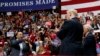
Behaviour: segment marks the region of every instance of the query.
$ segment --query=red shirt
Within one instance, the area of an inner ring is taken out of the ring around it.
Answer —
[[[51,33],[50,35],[51,39],[55,39],[56,38],[56,34],[55,33]]]
[[[33,42],[34,42],[36,35],[33,33],[32,32],[29,36],[30,41]]]
[[[48,45],[47,45],[45,47],[44,45],[44,49],[47,51],[50,51],[50,49]]]
[[[4,41],[5,43],[4,39],[0,39],[0,47],[3,47],[4,45]]]
[[[51,56],[50,53],[51,52],[46,51],[45,53],[37,55],[40,56]]]

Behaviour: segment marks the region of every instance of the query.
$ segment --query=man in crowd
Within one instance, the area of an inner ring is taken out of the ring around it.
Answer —
[[[84,24],[84,34],[83,32],[84,36],[83,40],[84,52],[84,56],[96,56],[97,55],[96,52],[96,43],[94,35],[93,35],[91,26],[86,24],[85,26]]]
[[[83,50],[82,45],[82,41],[83,31],[83,27],[81,23],[79,21],[78,16],[77,18],[78,15],[76,10],[71,10],[67,11],[67,18],[64,22],[64,24],[63,24],[61,29],[60,32],[58,32],[57,36],[61,39],[62,43],[61,43],[59,55],[63,55],[74,56],[72,55],[76,56],[78,55],[79,56],[83,55],[82,54],[82,48]]]
[[[30,49],[29,44],[26,40],[26,39],[23,38],[23,33],[22,32],[18,32],[16,35],[16,39],[12,39],[11,42],[11,46],[12,50],[11,51],[11,55],[9,56],[27,56],[28,53]]]

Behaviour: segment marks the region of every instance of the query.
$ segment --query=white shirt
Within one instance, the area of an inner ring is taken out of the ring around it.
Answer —
[[[21,43],[19,44],[20,48],[20,52],[19,56],[23,56],[22,49],[23,51],[23,44]]]

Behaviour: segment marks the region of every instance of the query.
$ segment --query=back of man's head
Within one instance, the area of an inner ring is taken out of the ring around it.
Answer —
[[[72,10],[68,10],[67,13],[67,19],[72,19],[73,17],[77,17],[78,15],[78,14],[77,10],[71,9]]]
[[[78,14],[77,10],[73,9],[69,10],[66,12],[72,14],[70,15],[78,16]]]
[[[89,24],[85,24],[84,26],[83,24],[84,30],[84,34],[86,34],[86,33],[91,31],[92,29],[92,28]]]

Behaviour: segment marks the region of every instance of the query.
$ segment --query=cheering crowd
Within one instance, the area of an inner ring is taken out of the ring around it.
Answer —
[[[66,19],[61,19],[59,13],[56,13],[48,11],[37,11],[39,12],[23,13],[24,12],[17,13],[13,15],[8,16],[6,15],[0,15],[0,56],[43,56],[41,55],[46,56],[55,55],[53,56],[60,55],[68,55],[66,56],[74,55],[78,55],[78,53],[80,53],[79,56],[85,54],[85,56],[93,56],[100,55],[100,32],[94,32],[95,30],[99,30],[100,28],[100,14],[96,15],[95,15],[91,12],[87,13],[87,15],[84,15],[84,14],[77,18],[79,19],[75,20],[79,22],[75,24],[66,22],[66,24],[65,23],[65,21],[70,21],[69,17],[68,17],[69,15],[66,16]],[[77,16],[77,12],[73,11],[70,11],[66,13],[71,13],[75,16],[71,16],[71,18],[74,18],[72,17]],[[76,39],[70,38],[71,37],[76,37]],[[71,25],[73,25],[69,27],[67,24]],[[84,48],[84,50],[81,50],[81,48]],[[68,26],[64,26],[63,24],[67,25]],[[65,29],[68,28],[67,30],[62,30]],[[77,47],[80,47],[79,50]],[[66,35],[69,34],[69,36]],[[78,24],[79,26],[76,25]],[[76,29],[78,30],[73,30]],[[72,41],[69,40],[71,39]],[[75,44],[72,43],[74,42]],[[75,47],[73,47],[74,45]],[[70,31],[71,30],[73,31]],[[80,43],[81,42],[83,43]],[[80,45],[77,45],[78,44]],[[64,46],[65,45],[67,46]],[[84,47],[81,47],[82,46]],[[77,49],[74,49],[75,48]],[[76,50],[78,51],[75,51]],[[84,52],[81,52],[82,51]]]
[[[56,35],[57,30],[58,32],[58,28],[60,28],[60,25],[62,22],[58,13],[54,13],[54,14],[48,11],[47,12],[43,11],[38,11],[40,12],[34,12],[29,14],[27,13],[21,13],[21,12],[17,14],[10,16],[6,16],[4,15],[0,17],[0,31],[1,29],[0,34],[1,34],[0,36],[0,40],[1,44],[0,45],[0,50],[3,52],[0,52],[0,53],[4,52],[7,54],[5,55],[14,56],[19,56],[17,55],[21,56],[36,55],[50,55],[51,53],[51,49],[53,52],[52,51],[52,55],[55,50],[51,48],[53,48],[53,46],[54,45],[55,45],[54,47],[57,46],[59,46],[59,43],[54,43],[58,40],[55,40],[57,36]],[[50,44],[53,43],[52,45]],[[21,43],[23,44],[20,44]]]

